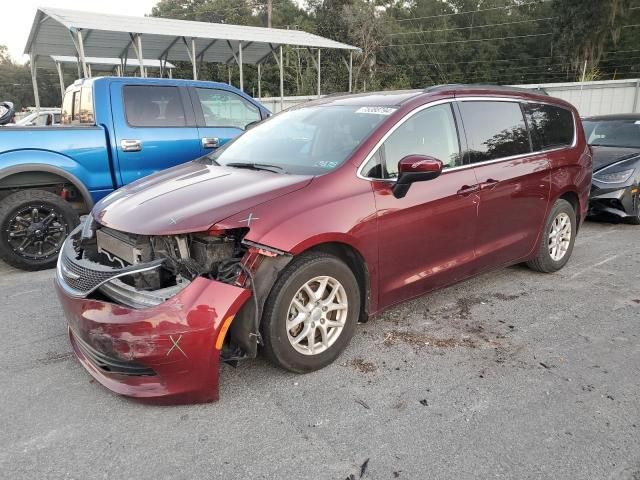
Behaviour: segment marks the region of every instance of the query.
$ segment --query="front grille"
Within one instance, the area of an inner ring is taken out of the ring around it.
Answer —
[[[97,350],[83,340],[80,336],[71,331],[72,338],[78,348],[87,360],[95,366],[105,372],[114,374],[136,376],[153,376],[157,373],[152,369],[132,361],[124,361],[110,356]]]
[[[133,273],[147,271],[157,268],[163,263],[163,259],[159,259],[145,264],[132,265],[124,268],[116,268],[104,265],[82,258],[77,258],[77,254],[74,248],[74,231],[64,243],[61,251],[58,263],[58,278],[66,288],[68,292],[75,296],[84,297],[112,278],[116,278]]]

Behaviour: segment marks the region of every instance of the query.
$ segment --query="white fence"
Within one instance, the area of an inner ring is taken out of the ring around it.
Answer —
[[[597,115],[640,112],[640,79],[630,79],[628,80],[620,80],[567,83],[558,83],[519,85],[517,86],[527,88],[543,88],[549,95],[563,99],[573,104],[583,117]],[[277,97],[261,98],[261,102],[274,113],[298,104],[318,98],[317,96],[290,96],[283,99],[281,109],[281,99]]]
[[[549,95],[560,98],[574,105],[582,117],[598,115],[640,112],[640,79],[597,81],[588,82],[520,85],[520,87],[531,88],[539,87],[544,89]]]

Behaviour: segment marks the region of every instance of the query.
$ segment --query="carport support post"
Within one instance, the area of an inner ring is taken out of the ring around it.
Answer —
[[[352,91],[352,82],[353,62],[353,51],[350,51],[349,66],[349,93],[353,92]]]
[[[318,48],[317,55],[317,95],[319,99],[321,95],[321,50],[322,49]]]
[[[244,92],[243,83],[243,59],[242,42],[239,42],[238,59],[239,68],[240,90]]]
[[[261,64],[259,63],[257,64],[258,86],[258,98],[260,98],[262,97],[261,92]]]
[[[280,81],[280,111],[284,110],[283,109],[284,101],[284,93],[283,70],[283,48],[281,44],[279,47],[279,59]]]
[[[88,78],[88,71],[84,49],[82,31],[78,30],[77,33],[77,38],[79,50],[78,52],[79,54],[82,67],[83,78]]]
[[[139,65],[140,77],[145,79],[145,71],[143,58],[142,41],[142,34],[130,34],[132,41],[133,46],[138,60]],[[125,69],[126,67],[126,61],[125,63]]]
[[[37,115],[40,111],[40,103],[38,87],[37,82],[37,64],[36,66],[37,59],[37,55],[31,53],[30,58],[30,67],[33,89],[35,104]]]
[[[61,100],[64,96],[65,88],[63,72],[62,66],[59,62],[55,62],[56,69],[59,77],[60,88],[61,90]]]
[[[636,81],[635,92],[634,99],[633,108],[632,112],[635,113],[640,111],[638,102],[640,98],[640,79]]]
[[[196,52],[196,43],[195,38],[191,38],[191,57],[193,73],[193,80],[197,80],[197,73]]]

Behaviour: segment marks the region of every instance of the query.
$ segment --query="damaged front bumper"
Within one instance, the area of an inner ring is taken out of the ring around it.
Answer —
[[[251,296],[250,289],[199,276],[163,294],[139,291],[119,280],[127,273],[147,268],[156,268],[156,263],[122,269],[109,269],[74,258],[70,246],[71,240],[67,240],[62,249],[58,264],[55,286],[67,320],[69,337],[75,355],[88,372],[104,386],[119,394],[166,403],[210,402],[218,399],[218,372],[224,337],[235,315]],[[119,295],[128,302],[113,303]]]
[[[601,183],[594,180],[591,191],[589,201],[589,215],[609,214],[623,219],[635,215],[640,201],[640,190],[638,186],[630,182],[625,185],[619,185],[613,186]]]
[[[88,372],[99,382],[110,390],[123,395],[147,399],[166,400],[171,403],[208,402],[218,400],[218,371],[222,340],[234,316],[250,296],[250,290],[200,277],[175,296],[158,306],[140,310],[123,307],[109,302],[69,296],[56,277],[56,289],[68,323],[69,336],[75,355]]]

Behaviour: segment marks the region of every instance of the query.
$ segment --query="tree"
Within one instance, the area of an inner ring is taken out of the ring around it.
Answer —
[[[586,71],[591,72],[597,68],[604,54],[606,45],[611,42],[615,45],[619,39],[624,23],[630,12],[630,0],[554,0],[552,8],[556,17],[554,24],[554,43],[559,53],[567,55],[572,66],[579,71],[586,65]]]

